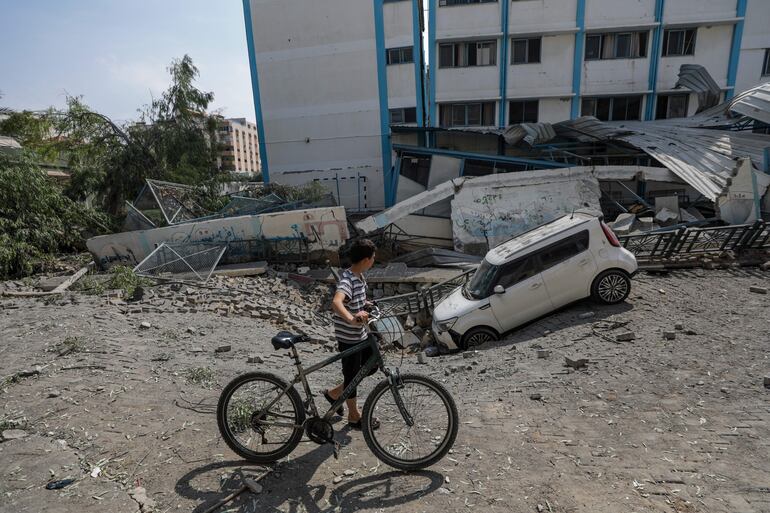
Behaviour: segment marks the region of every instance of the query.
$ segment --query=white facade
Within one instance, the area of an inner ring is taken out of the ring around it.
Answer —
[[[422,75],[421,42],[419,26],[416,39],[414,14],[417,0],[395,1],[371,0],[325,0],[319,3],[300,0],[243,0],[258,123],[261,133],[262,173],[268,180],[288,184],[300,184],[319,179],[348,209],[377,209],[384,206],[384,182],[391,170],[389,131],[390,115],[402,120],[405,116],[418,124],[417,111],[422,112]]]
[[[770,79],[762,74],[770,39],[770,2],[761,0],[429,0],[429,46],[432,81],[429,86],[431,126],[444,126],[449,118],[442,105],[495,102],[495,119],[490,122],[487,115],[480,124],[476,115],[465,117],[466,125],[503,126],[521,121],[555,122],[584,114],[609,113],[608,119],[651,119],[694,113],[697,108],[697,95],[674,89],[681,64],[699,64],[706,68],[727,97]],[[465,51],[464,45],[491,42],[496,43],[494,63],[489,63],[479,49],[476,53],[476,65],[467,65],[462,57],[450,59],[449,44],[456,54]],[[451,111],[456,115],[452,126],[462,125],[462,112]],[[681,95],[674,100],[665,96],[671,93]],[[523,104],[525,100],[536,100],[538,104]],[[734,38],[739,46],[733,51]]]

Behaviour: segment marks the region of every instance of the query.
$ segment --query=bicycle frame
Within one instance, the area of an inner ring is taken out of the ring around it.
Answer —
[[[269,404],[259,412],[260,417],[266,412],[284,396],[288,393],[289,388],[301,383],[306,395],[305,410],[315,416],[319,416],[308,381],[307,376],[345,357],[371,348],[373,353],[340,396],[323,416],[323,420],[328,421],[336,411],[350,396],[352,392],[373,369],[378,368],[389,378],[391,374],[385,367],[377,342],[377,335],[370,333],[367,340],[353,346],[323,361],[304,369],[301,363],[295,346],[291,347],[292,354],[297,370],[297,374],[284,390]],[[296,424],[273,422],[261,422],[267,426],[302,427]]]

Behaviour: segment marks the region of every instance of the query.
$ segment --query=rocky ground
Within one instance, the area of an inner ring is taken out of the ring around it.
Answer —
[[[453,393],[461,413],[461,428],[453,452],[429,470],[407,475],[380,464],[369,452],[360,433],[336,424],[342,448],[339,460],[333,459],[331,447],[305,442],[287,459],[271,467],[254,466],[237,459],[220,438],[213,413],[220,389],[237,374],[258,368],[290,377],[289,359],[269,346],[269,338],[280,328],[305,329],[317,340],[302,347],[303,362],[318,362],[332,350],[329,329],[318,325],[313,309],[323,307],[322,288],[288,289],[274,278],[218,280],[211,289],[176,287],[151,288],[138,303],[110,294],[91,296],[76,292],[55,298],[0,300],[1,368],[0,512],[203,511],[238,486],[237,471],[260,480],[261,494],[246,494],[220,511],[243,512],[463,511],[566,512],[770,512],[770,392],[762,383],[770,373],[768,325],[770,318],[770,273],[746,268],[636,276],[629,301],[611,308],[581,302],[515,332],[505,340],[472,352],[429,359],[421,366],[414,354],[390,354],[388,364],[437,377]],[[335,371],[310,377],[317,392],[336,382]],[[59,490],[47,490],[45,484],[65,479],[76,480]],[[565,366],[566,358],[588,361],[580,370]],[[376,382],[370,378],[361,396]]]

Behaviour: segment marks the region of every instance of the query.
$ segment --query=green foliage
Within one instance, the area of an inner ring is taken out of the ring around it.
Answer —
[[[213,370],[207,367],[200,367],[196,368],[191,368],[186,370],[185,374],[187,383],[199,385],[205,388],[211,388],[214,383],[214,374]]]
[[[50,181],[36,163],[34,158],[26,154],[13,158],[0,154],[0,242],[0,277],[20,277],[45,269],[55,253],[84,249],[83,244],[85,238],[109,229],[109,221],[105,216],[64,196],[56,185]]]
[[[147,286],[152,283],[149,279],[138,276],[131,267],[117,265],[112,268],[110,278],[107,282],[107,287],[110,289],[118,289],[123,290],[126,296],[129,297],[133,295],[137,288]]]

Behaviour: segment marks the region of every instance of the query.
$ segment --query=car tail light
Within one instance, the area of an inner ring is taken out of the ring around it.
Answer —
[[[602,221],[600,221],[601,227],[608,241],[612,246],[617,247],[621,247],[619,240],[610,227]]]

